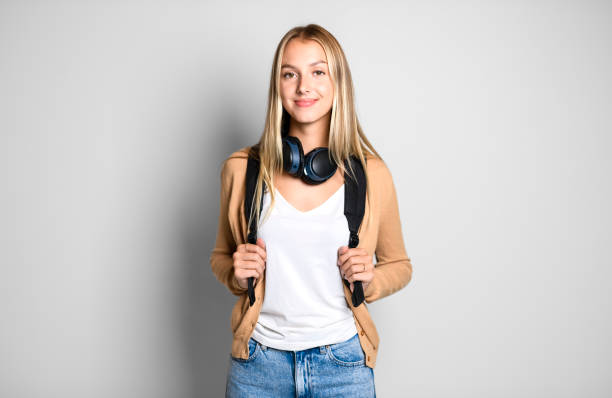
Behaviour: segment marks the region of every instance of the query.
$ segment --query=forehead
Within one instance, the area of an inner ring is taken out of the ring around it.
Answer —
[[[306,65],[319,60],[327,61],[327,58],[321,45],[317,42],[313,40],[292,39],[287,44],[284,50],[282,60],[282,64],[289,64],[298,66],[301,64]],[[318,64],[321,66],[325,66],[325,64]]]

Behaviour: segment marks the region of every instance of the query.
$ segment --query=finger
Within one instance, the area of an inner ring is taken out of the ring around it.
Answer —
[[[339,255],[338,260],[338,264],[340,265],[344,264],[347,260],[348,259],[354,255],[354,253],[353,249],[349,248],[347,251],[342,254]]]
[[[254,261],[250,261],[238,260],[236,263],[235,272],[238,270],[253,270],[257,271],[258,276],[263,273],[263,272],[265,268],[261,263]]]
[[[265,265],[265,259],[261,257],[260,253],[256,252],[238,252],[238,251],[233,254],[233,257],[234,261],[241,260],[246,261],[250,260],[259,262],[263,265]]]
[[[354,256],[350,257],[340,266],[341,268],[341,273],[343,274],[352,272],[349,270],[355,265],[359,265],[363,270],[363,265],[361,264],[367,264],[371,261],[370,260],[369,256],[365,255],[367,256]]]
[[[263,268],[265,267],[265,263],[264,262],[259,256],[257,253],[244,253],[239,255],[239,256],[235,261],[235,262],[243,264],[253,263],[257,264]]]
[[[256,244],[244,243],[246,244],[240,244],[237,248],[236,252],[242,253],[251,252],[259,253],[261,257],[265,260],[266,260],[266,251],[260,246]]]
[[[364,272],[357,272],[359,273],[354,273],[350,275],[347,279],[347,281],[352,282],[350,283],[357,281],[366,281],[368,278],[368,274]]]
[[[265,263],[265,259],[263,258],[259,252],[247,252],[245,253],[239,253],[238,258],[244,260],[248,260],[259,261],[263,264]]]
[[[373,280],[374,276],[374,275],[373,271],[374,267],[367,267],[366,265],[366,271],[362,271],[353,273],[350,277],[347,278],[347,281],[351,282],[360,281],[365,284],[365,283],[369,283]],[[365,290],[365,285],[364,288]]]
[[[355,264],[350,268],[349,272],[351,276],[355,277],[359,274],[365,273],[367,269],[367,265],[366,267],[365,264]]]
[[[261,257],[265,261],[267,256],[266,252],[260,245],[256,244],[247,244],[246,250],[247,252],[258,253]]]
[[[253,277],[257,278],[261,275],[260,274],[256,269],[245,268],[241,268],[235,270],[234,274],[239,277],[244,278]]]
[[[339,263],[344,263],[346,260],[348,258],[355,255],[365,256],[369,254],[365,248],[348,248],[347,246],[342,246],[338,252],[338,255]],[[345,252],[341,254],[340,252],[343,247],[345,247],[349,249]]]
[[[341,273],[345,278],[350,275],[352,266],[358,263],[358,259],[356,255],[351,257],[347,258],[345,262],[340,266],[341,272]]]
[[[363,268],[364,268],[363,264],[356,264],[352,266],[345,272],[345,279],[350,280],[350,278],[352,278],[357,274],[362,273]]]
[[[346,273],[345,277],[348,281],[357,280],[369,280],[367,279],[374,275],[372,271],[374,267],[372,263],[363,263],[361,264],[356,264],[349,268]]]
[[[348,248],[348,246],[341,246],[338,251],[338,262],[341,263],[342,263],[347,260],[345,259],[349,257],[352,255],[353,248]]]
[[[260,264],[261,264],[262,267],[266,265],[266,262],[261,257],[258,253],[243,253],[242,255],[241,253],[239,260],[248,261],[255,261]]]
[[[260,274],[255,270],[249,269],[240,269],[235,271],[235,277],[238,278],[242,279],[246,279],[250,277],[254,277],[255,279],[259,279]]]
[[[356,273],[355,270],[355,268],[351,267],[349,269],[344,272],[344,278],[348,280]],[[354,267],[361,269],[363,269],[363,265],[356,264]]]

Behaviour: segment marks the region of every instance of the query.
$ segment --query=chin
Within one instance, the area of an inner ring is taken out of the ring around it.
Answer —
[[[302,123],[310,123],[318,120],[326,114],[321,114],[310,112],[307,110],[299,110],[299,109],[296,111],[290,112],[290,116],[296,121]]]
[[[323,115],[316,117],[292,117],[296,122],[304,124],[311,123],[319,120],[322,116]]]

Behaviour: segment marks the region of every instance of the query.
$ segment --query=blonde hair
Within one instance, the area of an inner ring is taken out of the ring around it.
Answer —
[[[264,130],[258,143],[252,146],[249,155],[259,160],[260,168],[254,198],[261,198],[264,180],[271,197],[271,202],[263,221],[267,218],[275,202],[274,177],[276,173],[283,174],[283,162],[282,139],[288,132],[290,116],[283,107],[279,92],[282,58],[288,42],[293,39],[313,40],[320,44],[326,54],[330,76],[334,89],[334,95],[331,113],[328,148],[331,161],[335,162],[342,175],[346,172],[344,161],[354,154],[365,168],[367,155],[382,159],[365,136],[358,120],[355,109],[353,84],[349,67],[344,53],[339,43],[332,34],[316,23],[294,27],[285,34],[279,43],[275,53],[271,71],[267,111]],[[256,216],[257,225],[260,225],[259,214],[261,210],[260,200],[253,199],[248,223],[250,227],[252,218]],[[367,183],[367,194],[370,198],[370,183]],[[349,161],[350,176],[355,176]],[[368,206],[368,221],[372,209]],[[368,178],[366,172],[366,183]]]

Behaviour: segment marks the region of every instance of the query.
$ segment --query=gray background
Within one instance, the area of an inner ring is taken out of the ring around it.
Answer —
[[[293,26],[315,21],[330,30],[342,44],[353,72],[359,116],[367,135],[390,167],[397,187],[405,244],[414,266],[413,279],[406,288],[369,306],[382,340],[375,375],[379,397],[604,397],[612,395],[612,312],[610,308],[611,182],[612,46],[610,2],[368,2],[125,2],[4,2],[0,3],[1,258],[0,293],[0,396],[15,398],[78,397],[149,398],[223,396],[231,339],[229,315],[235,299],[213,276],[208,260],[218,221],[220,163],[228,154],[257,140],[263,128],[271,62],[278,40]]]

